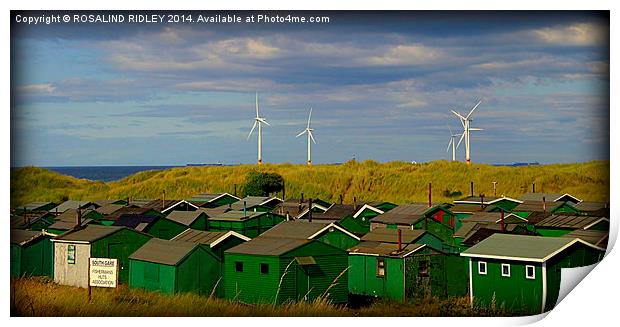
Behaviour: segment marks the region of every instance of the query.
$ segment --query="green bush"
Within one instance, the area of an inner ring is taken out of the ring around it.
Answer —
[[[282,176],[276,173],[270,173],[264,172],[252,171],[247,174],[246,183],[244,187],[244,196],[268,196],[272,193],[278,192],[282,190],[284,186],[284,180]]]

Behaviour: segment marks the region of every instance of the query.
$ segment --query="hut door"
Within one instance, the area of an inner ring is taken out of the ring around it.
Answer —
[[[307,267],[302,265],[296,265],[296,281],[297,299],[301,301],[307,301],[309,297],[310,281],[310,277],[308,273]]]
[[[126,250],[122,243],[108,243],[108,258],[118,258],[118,275],[119,283],[124,283],[127,279],[129,267],[128,266],[127,259],[129,255]]]

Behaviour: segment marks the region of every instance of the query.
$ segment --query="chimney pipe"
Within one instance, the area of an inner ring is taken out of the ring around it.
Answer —
[[[126,200],[126,205],[129,206],[130,200],[129,202],[129,197],[127,197]]]
[[[480,196],[481,204],[481,208],[483,209],[485,208],[484,201],[484,194],[481,193]]]
[[[353,202],[354,200],[353,206],[354,204],[354,210],[357,210],[357,203],[356,198],[354,195],[354,199]]]
[[[429,208],[432,207],[432,183],[429,183],[428,190],[428,206]]]
[[[77,227],[81,226],[82,222],[81,210],[78,206],[77,213],[77,217],[76,224],[77,222],[76,227]]]
[[[165,207],[165,190],[164,188],[162,195],[162,211]]]
[[[536,193],[535,184],[535,182],[532,182],[532,193]]]
[[[300,203],[303,203],[304,201],[304,194],[302,191],[301,196]]]
[[[283,182],[282,189],[282,200],[285,201],[286,201],[285,186],[285,182]]]
[[[474,183],[472,180],[470,183],[471,196],[473,197],[474,195]]]
[[[243,213],[244,217],[247,216],[246,205],[246,201],[243,201]]]
[[[343,204],[343,196],[341,193],[339,196],[339,203],[342,204]]]
[[[237,196],[237,184],[234,184],[234,196]]]
[[[397,228],[397,235],[398,251],[399,253],[402,249],[402,230],[399,228]]]
[[[542,200],[543,212],[546,212],[546,200],[544,196],[543,196]]]
[[[498,182],[494,181],[491,183],[493,184],[494,196],[495,197],[497,197],[496,188],[497,183]]]
[[[309,198],[308,203],[309,203],[308,220],[310,222],[312,222],[312,198]]]
[[[286,211],[286,219],[287,221],[291,220],[290,217],[289,211]]]
[[[500,217],[501,225],[500,225],[502,233],[503,232],[505,232],[505,228],[504,215],[504,210],[502,210],[504,209],[500,210]]]

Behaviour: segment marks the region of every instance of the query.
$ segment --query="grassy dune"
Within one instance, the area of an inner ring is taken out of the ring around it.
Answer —
[[[468,297],[446,299],[445,300],[431,299],[408,303],[392,302],[377,302],[371,305],[358,308],[351,308],[322,301],[289,303],[276,306],[268,304],[248,305],[216,298],[211,298],[188,293],[171,296],[137,289],[129,289],[124,286],[114,289],[93,288],[92,302],[87,303],[87,290],[78,288],[58,285],[47,278],[20,278],[11,280],[11,316],[181,316],[480,316],[493,316],[508,315],[501,309],[491,310],[471,309]]]
[[[236,183],[240,194],[247,172],[257,169],[282,174],[286,183],[286,198],[298,197],[303,190],[305,197],[319,197],[326,200],[337,201],[342,194],[345,202],[352,203],[355,196],[359,202],[366,201],[389,201],[399,204],[416,201],[426,201],[429,181],[433,186],[433,201],[450,201],[454,199],[444,196],[444,191],[460,191],[464,196],[470,193],[469,181],[475,181],[475,194],[493,195],[492,181],[497,181],[497,194],[517,197],[531,190],[531,183],[536,182],[537,191],[570,193],[585,200],[596,201],[609,201],[609,161],[603,161],[569,164],[557,164],[523,167],[499,167],[474,163],[471,167],[459,162],[438,161],[421,164],[413,164],[402,162],[379,163],[372,161],[348,162],[342,165],[316,165],[311,167],[291,164],[266,164],[260,167],[253,165],[210,167],[184,167],[165,170],[140,172],[118,181],[104,183],[73,178],[35,167],[22,168],[11,171],[11,206],[14,207],[31,201],[60,201],[64,198],[86,200],[137,198],[161,198],[162,190],[166,190],[166,198],[177,199],[186,198],[200,192],[233,192]]]

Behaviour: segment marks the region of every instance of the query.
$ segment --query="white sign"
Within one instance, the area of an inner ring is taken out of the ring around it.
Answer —
[[[118,259],[100,258],[90,258],[89,273],[89,286],[96,287],[103,287],[114,288],[117,286],[118,278]]]

